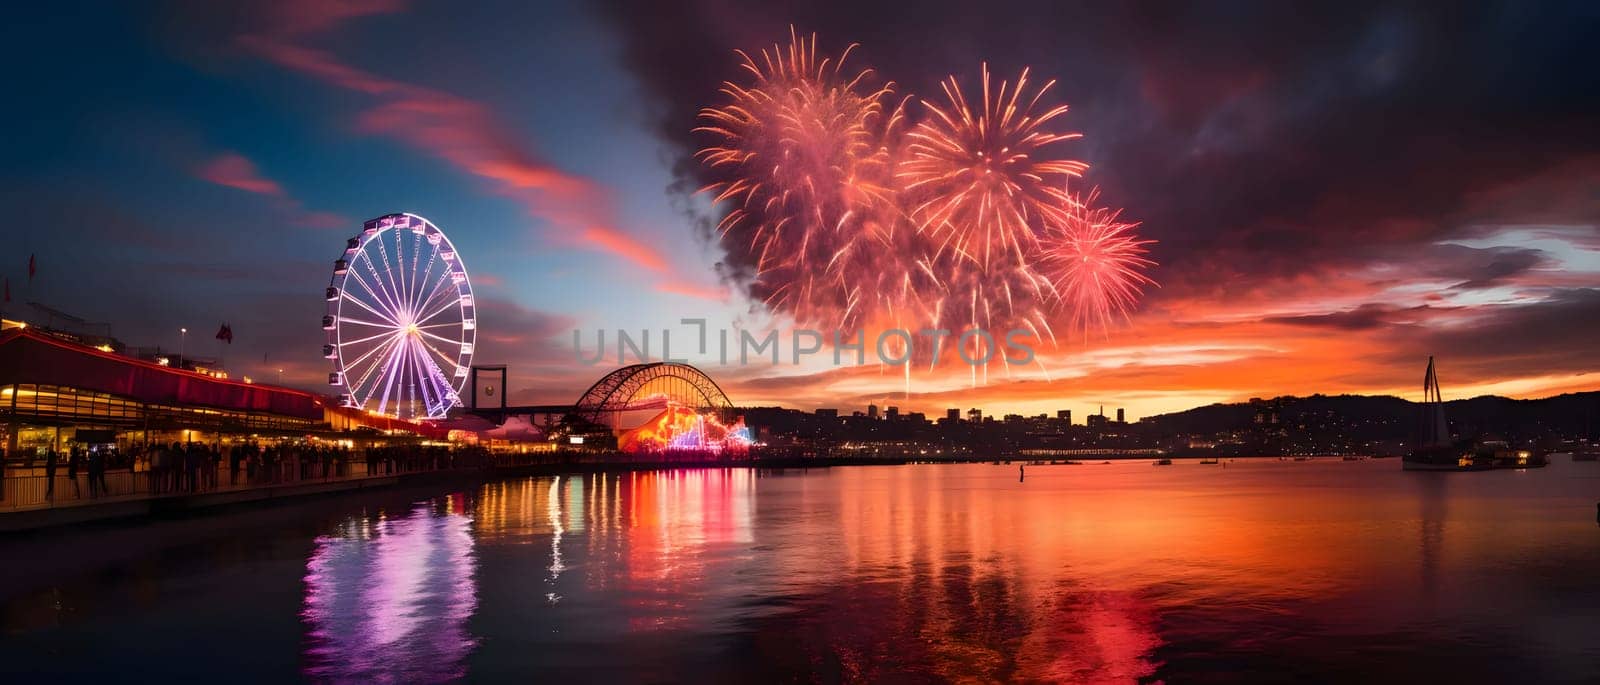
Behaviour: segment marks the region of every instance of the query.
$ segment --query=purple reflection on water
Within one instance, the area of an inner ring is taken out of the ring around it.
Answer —
[[[461,506],[438,507],[423,502],[402,518],[374,517],[347,520],[336,533],[316,538],[316,548],[307,563],[306,592],[302,617],[307,627],[304,674],[317,679],[356,682],[439,682],[464,676],[465,660],[477,644],[465,625],[477,607],[476,564],[470,517],[461,514]]]

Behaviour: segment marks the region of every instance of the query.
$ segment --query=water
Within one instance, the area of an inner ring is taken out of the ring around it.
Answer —
[[[515,479],[459,490],[420,490],[322,499],[291,506],[144,524],[122,524],[0,541],[0,672],[86,677],[417,682],[457,679],[531,681],[1053,681],[1600,682],[1600,525],[1600,465],[1560,461],[1546,470],[1463,474],[1403,473],[1397,460],[1285,462],[1263,460],[1153,467],[1148,462],[1031,467],[1020,484],[1016,465],[924,465],[773,472],[714,470]]]

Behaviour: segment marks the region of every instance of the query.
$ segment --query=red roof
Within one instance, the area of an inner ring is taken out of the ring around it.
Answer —
[[[323,420],[323,398],[308,392],[281,387],[224,380],[126,357],[67,342],[27,328],[16,328],[0,333],[0,385],[23,384],[57,385],[120,396],[144,403],[207,407],[217,409],[266,413],[315,420]]]

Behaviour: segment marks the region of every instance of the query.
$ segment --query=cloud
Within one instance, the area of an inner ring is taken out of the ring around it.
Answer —
[[[1310,314],[1267,317],[1264,322],[1316,327],[1322,327],[1348,331],[1369,330],[1387,327],[1392,324],[1390,318],[1397,310],[1387,305],[1368,303],[1355,309],[1322,314]]]
[[[582,230],[582,235],[590,242],[602,246],[613,254],[655,272],[663,272],[667,270],[667,264],[662,256],[647,245],[622,232],[601,226],[590,226]]]
[[[1457,284],[1452,288],[1464,290],[1473,289],[1482,289],[1500,285],[1526,273],[1546,263],[1546,258],[1540,250],[1526,249],[1497,249],[1489,251],[1488,260],[1476,269],[1468,279]]]
[[[242,155],[231,152],[226,152],[202,163],[195,170],[195,175],[201,179],[219,185],[249,192],[282,198],[286,196],[282,187],[273,180],[261,176],[254,163]]]
[[[582,248],[603,252],[654,272],[666,271],[667,257],[619,228],[607,191],[586,178],[565,171],[535,154],[518,136],[506,128],[486,105],[457,95],[378,75],[346,63],[330,52],[305,45],[303,40],[331,31],[351,19],[398,12],[403,8],[399,2],[357,2],[334,8],[320,7],[319,3],[303,2],[266,10],[273,19],[257,29],[236,36],[235,43],[249,53],[332,86],[370,96],[376,102],[357,117],[357,131],[391,137],[445,161],[461,171],[488,182],[489,190],[519,203],[529,215],[560,227],[550,234],[558,241],[568,241]]]
[[[730,291],[725,287],[713,287],[680,280],[670,280],[657,283],[656,291],[700,299],[716,301],[727,301],[731,295]]]
[[[351,226],[352,222],[337,214],[330,212],[305,210],[302,202],[288,194],[281,184],[263,175],[253,161],[241,154],[231,151],[225,151],[195,165],[192,172],[196,178],[220,186],[266,196],[273,199],[276,206],[290,217],[290,222],[296,225],[311,228],[328,229]]]

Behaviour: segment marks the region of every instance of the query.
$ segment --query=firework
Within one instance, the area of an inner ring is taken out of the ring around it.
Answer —
[[[1120,210],[1097,206],[1098,190],[1093,190],[1085,197],[1070,204],[1064,221],[1053,225],[1044,246],[1041,261],[1053,280],[1060,304],[1067,314],[1073,328],[1087,334],[1092,326],[1106,331],[1114,318],[1126,317],[1128,310],[1139,300],[1145,286],[1156,284],[1143,271],[1156,264],[1146,257],[1146,246],[1154,241],[1139,239],[1133,232],[1137,224],[1120,220]]]
[[[1051,124],[1068,111],[1065,104],[1038,113],[1034,110],[1054,84],[1052,80],[1028,96],[1028,69],[1023,69],[1014,86],[1003,80],[995,90],[986,63],[981,71],[981,99],[973,110],[954,75],[941,84],[948,103],[941,105],[924,101],[928,116],[910,131],[907,158],[896,171],[911,204],[909,212],[920,228],[935,238],[938,253],[950,252],[987,270],[998,257],[1025,263],[1047,223],[1061,221],[1072,200],[1062,189],[1067,179],[1080,176],[1088,167],[1082,162],[1052,157],[1050,147],[1082,135],[1051,131]]]
[[[1148,284],[1144,245],[1114,211],[1087,207],[1098,197],[1078,198],[1067,191],[1067,182],[1084,174],[1087,164],[1063,156],[1060,144],[1081,137],[1059,129],[1066,105],[1046,105],[1054,80],[1034,88],[1025,68],[1014,82],[993,80],[984,64],[977,99],[969,101],[955,76],[943,82],[943,100],[923,103],[920,121],[910,121],[892,83],[869,87],[872,70],[843,67],[854,45],[835,58],[818,56],[816,36],[800,37],[791,28],[791,41],[754,54],[739,52],[745,83],[724,83],[725,103],[701,110],[699,131],[717,139],[697,155],[715,179],[704,188],[726,212],[716,229],[733,265],[750,269],[749,291],[774,313],[789,316],[799,325],[850,330],[882,325],[903,328],[1030,330],[1038,340],[1056,340],[1050,323],[1063,311],[1074,328],[1104,327],[1131,308]]]
[[[700,160],[724,178],[701,189],[731,207],[716,229],[724,246],[754,266],[753,292],[773,310],[790,313],[798,323],[846,326],[863,321],[886,293],[896,291],[894,269],[883,269],[883,255],[905,239],[890,187],[893,169],[890,142],[904,119],[904,107],[893,103],[893,83],[868,89],[869,69],[847,71],[843,65],[854,44],[837,58],[818,57],[816,37],[797,37],[792,30],[788,47],[775,45],[755,56],[741,51],[742,67],[752,79],[750,84],[723,83],[727,104],[702,110],[700,131],[717,136],[719,143],[699,151]]]

